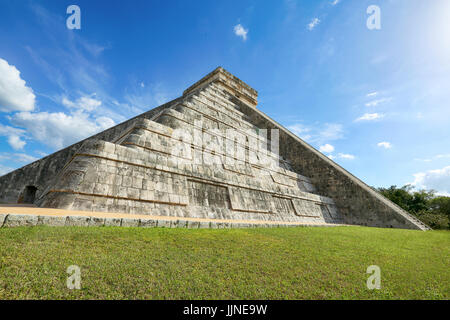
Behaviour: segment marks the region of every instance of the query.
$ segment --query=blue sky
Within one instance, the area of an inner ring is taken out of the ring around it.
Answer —
[[[182,91],[218,66],[222,66],[259,91],[259,108],[370,185],[375,186],[414,184],[417,188],[433,188],[443,194],[450,193],[450,0],[396,0],[244,1],[112,1],[34,1],[0,0],[0,175],[181,95]],[[67,7],[74,4],[81,8],[81,30],[70,30],[66,27]],[[368,30],[366,23],[370,15],[366,11],[371,4],[380,7],[381,30]]]

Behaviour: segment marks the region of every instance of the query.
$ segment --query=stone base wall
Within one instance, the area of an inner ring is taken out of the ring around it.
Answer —
[[[214,229],[237,228],[253,228],[296,227],[332,227],[338,225],[328,224],[324,225],[312,224],[280,223],[258,223],[238,222],[202,221],[179,219],[163,220],[165,219],[139,218],[110,218],[70,215],[64,216],[36,215],[0,214],[0,228],[45,226],[56,227],[61,227],[65,226],[70,227],[130,227],[151,228],[155,227],[164,228],[179,228],[200,229],[209,228]]]

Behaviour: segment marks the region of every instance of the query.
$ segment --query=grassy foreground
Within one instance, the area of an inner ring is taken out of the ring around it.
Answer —
[[[431,231],[427,232],[356,227],[313,228],[236,229],[196,230],[188,229],[88,227],[24,227],[0,230],[0,299],[450,299],[450,231]],[[81,290],[69,290],[66,286],[68,265],[78,265],[81,269]],[[368,290],[366,268],[371,265],[378,265],[381,269],[381,290]]]

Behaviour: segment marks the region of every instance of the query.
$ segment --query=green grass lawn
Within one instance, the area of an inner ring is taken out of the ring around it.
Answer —
[[[358,227],[241,229],[189,229],[85,227],[23,227],[0,229],[0,299],[450,299],[450,231],[415,231]],[[368,290],[366,285],[368,265],[378,265],[381,269],[381,290]],[[78,265],[81,269],[81,290],[69,290],[66,286],[68,265]]]

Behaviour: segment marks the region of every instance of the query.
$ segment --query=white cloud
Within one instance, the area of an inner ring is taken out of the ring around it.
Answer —
[[[9,126],[5,126],[1,124],[0,125],[0,136],[3,136],[8,137],[8,142],[13,149],[18,150],[23,149],[24,145],[25,146],[26,142],[22,140],[22,137],[26,134],[25,130],[20,129]]]
[[[95,121],[99,128],[104,130],[105,129],[109,128],[115,125],[115,123],[111,118],[105,117],[99,117],[95,119]]]
[[[84,40],[82,41],[80,41],[80,42],[85,49],[92,55],[95,57],[99,56],[104,50],[110,48],[109,46],[107,47],[103,46],[93,43],[88,42]]]
[[[304,140],[309,140],[311,137],[312,136],[308,133],[312,130],[310,128],[302,124],[298,123],[287,127],[292,132],[299,137]]]
[[[234,32],[236,36],[243,37],[241,38],[245,41],[247,38],[248,29],[245,29],[241,24],[237,24],[239,25],[234,26]]]
[[[365,96],[369,97],[373,97],[379,94],[377,93],[379,92],[373,92],[369,93]]]
[[[428,162],[432,162],[434,160],[439,159],[443,159],[450,158],[450,154],[439,154],[429,158],[416,158],[413,160],[417,161]]]
[[[19,150],[23,149],[26,144],[26,142],[19,137],[21,136],[15,135],[13,134],[8,137],[8,142],[13,149],[15,150]]]
[[[323,153],[329,153],[333,152],[335,148],[333,148],[335,147],[329,144],[325,144],[325,145],[320,146],[319,151]]]
[[[341,1],[339,0],[335,0],[331,2],[331,5],[335,6],[336,5]]]
[[[351,160],[355,159],[355,156],[350,154],[339,153],[338,156],[338,158],[343,159]]]
[[[41,151],[37,150],[39,151],[36,151],[36,155],[37,154],[41,157],[45,157],[49,154],[48,153]]]
[[[367,107],[375,107],[379,105],[380,104],[391,101],[393,99],[391,98],[382,98],[380,99],[374,100],[369,102],[364,105]]]
[[[13,161],[24,163],[30,163],[35,161],[39,159],[37,158],[24,153],[0,153],[0,160],[4,160]]]
[[[126,90],[127,92],[124,97],[125,103],[121,104],[137,113],[141,113],[145,111],[161,105],[169,101],[172,95],[171,95],[164,84],[160,83],[150,83],[143,89],[142,85],[139,89],[134,87]]]
[[[75,101],[73,102],[68,99],[69,98],[63,97],[62,102],[63,105],[69,108],[75,109],[79,109],[87,111],[92,111],[94,110],[102,104],[102,102],[98,100],[92,98],[88,96],[82,96]]]
[[[15,66],[9,65],[7,61],[0,58],[0,111],[6,112],[19,111],[30,111],[34,110],[35,104],[35,96],[32,89],[26,86],[26,82],[20,77],[20,71]]]
[[[431,170],[414,174],[415,180],[411,184],[418,189],[425,189],[430,190],[432,189],[436,191],[440,194],[450,196],[450,166],[447,166],[441,169]]]
[[[318,142],[323,141],[329,141],[338,140],[343,138],[343,126],[340,124],[327,123],[323,126],[325,127],[320,131],[319,135],[318,139],[317,137]]]
[[[8,166],[12,163],[16,163],[15,164],[19,163],[22,165],[30,163],[39,160],[35,157],[31,156],[24,153],[12,153],[2,152],[4,153],[0,153],[0,161],[4,161],[8,163],[8,165],[5,165],[0,163],[0,176],[1,176],[14,170],[17,166],[15,168]]]
[[[5,174],[10,172],[14,170],[14,168],[8,167],[1,164],[0,165],[0,176],[6,175]]]
[[[365,113],[364,115],[356,119],[355,121],[373,121],[378,120],[384,117],[384,114],[374,113]]]
[[[379,147],[381,147],[386,149],[390,149],[392,148],[392,144],[389,142],[381,142],[376,145]]]
[[[313,19],[312,20],[308,25],[308,30],[312,31],[320,22],[320,18],[319,20],[317,17]]]
[[[332,123],[326,123],[322,125],[307,126],[301,123],[297,123],[286,127],[291,131],[302,139],[311,143],[321,145],[331,141],[342,139],[344,137],[343,130],[344,132],[342,124]]]
[[[355,156],[351,154],[339,153],[336,155],[328,155],[329,158],[333,160],[338,159],[351,160],[355,159]]]
[[[81,140],[108,128],[114,125],[114,121],[107,117],[100,117],[92,120],[87,113],[79,110],[69,115],[62,112],[53,113],[45,112],[38,112],[34,113],[26,112],[21,112],[16,114],[11,117],[11,121],[16,125],[25,128],[30,135],[35,139],[56,149],[59,149]]]
[[[427,159],[429,158],[424,159],[420,158],[416,158],[413,160],[418,161],[426,162],[430,162],[433,160],[431,159]]]

